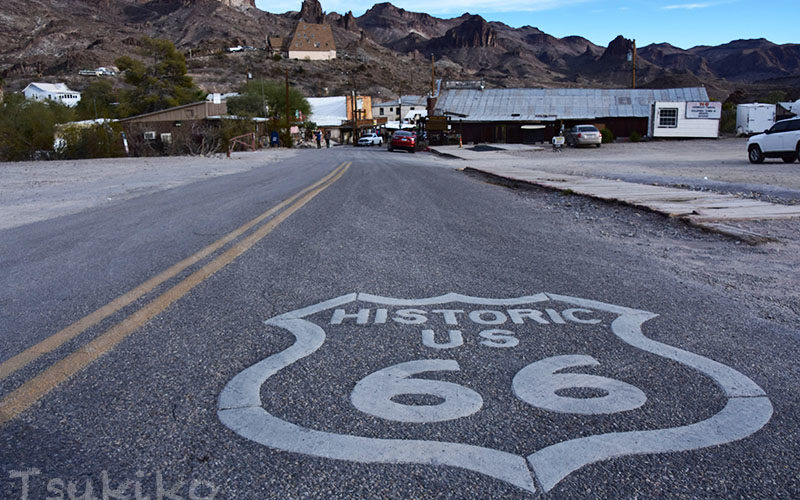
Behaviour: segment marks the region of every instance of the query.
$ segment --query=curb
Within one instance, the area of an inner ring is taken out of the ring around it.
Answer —
[[[466,167],[458,170],[466,173],[475,174],[491,180],[500,185],[516,188],[529,188],[533,186],[559,192],[568,192],[573,195],[609,202],[655,213],[671,218],[680,220],[690,226],[709,232],[725,236],[752,245],[774,242],[778,242],[778,239],[718,222],[706,222],[694,220],[689,216],[675,216],[645,205],[632,203],[619,199],[607,199],[574,191],[568,188],[562,188],[534,182],[506,177],[471,167]]]

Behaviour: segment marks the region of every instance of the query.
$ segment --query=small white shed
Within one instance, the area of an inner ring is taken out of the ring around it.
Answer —
[[[43,101],[50,100],[59,102],[69,107],[75,107],[81,99],[81,93],[70,89],[63,83],[42,83],[34,82],[27,85],[23,91],[26,98],[30,100]]]
[[[719,134],[719,128],[723,105],[719,102],[669,102],[658,101],[652,104],[649,127],[651,137],[674,138],[717,138]]]

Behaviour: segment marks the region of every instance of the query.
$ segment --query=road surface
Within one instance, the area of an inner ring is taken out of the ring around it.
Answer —
[[[491,184],[426,155],[343,148],[307,152],[261,167],[0,231],[0,357],[2,498],[71,498],[90,492],[96,498],[368,498],[703,497],[798,497],[800,490],[798,418],[797,310],[790,298],[774,304],[768,297],[792,295],[791,290],[767,290],[771,278],[724,264],[769,260],[781,247],[751,248],[646,212],[541,190],[519,191]],[[791,284],[797,270],[778,258],[769,270]]]

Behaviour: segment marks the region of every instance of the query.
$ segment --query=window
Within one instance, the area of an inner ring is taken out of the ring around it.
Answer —
[[[658,127],[663,128],[676,128],[677,126],[678,108],[663,108],[659,110],[659,122]]]
[[[410,110],[414,110],[416,108],[412,106],[411,108],[410,106]]]
[[[389,109],[390,112],[393,112],[394,110],[391,106]]]
[[[161,133],[160,136],[161,141],[165,144],[171,144],[172,142],[172,138],[171,133]]]
[[[384,108],[379,108],[379,115],[382,116],[384,115]]]
[[[774,125],[771,129],[772,134],[773,133],[784,132],[792,129],[790,127],[791,122],[787,121],[785,122],[779,122]]]

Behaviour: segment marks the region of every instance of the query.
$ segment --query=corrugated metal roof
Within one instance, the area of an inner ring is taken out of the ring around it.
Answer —
[[[427,102],[427,96],[413,95],[404,95],[400,98],[402,102],[397,100],[373,104],[373,107],[379,107],[396,106],[400,104],[404,106],[412,105],[415,106],[419,105],[426,106]]]
[[[459,89],[442,91],[436,105],[437,114],[445,113],[452,114],[453,118],[468,121],[546,121],[558,119],[588,119],[618,117],[648,117],[650,113],[650,105],[656,101],[709,101],[706,89],[702,87],[688,88],[660,89],[522,89]]]

